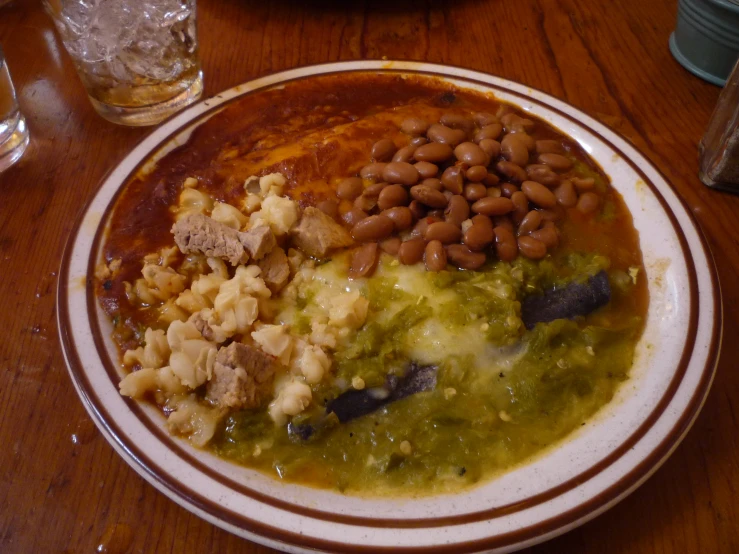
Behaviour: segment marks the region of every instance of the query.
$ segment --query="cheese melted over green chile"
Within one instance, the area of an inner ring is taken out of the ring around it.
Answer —
[[[230,416],[214,441],[217,454],[274,473],[287,480],[353,491],[378,493],[402,490],[423,493],[450,491],[475,483],[528,458],[580,426],[612,398],[618,385],[627,378],[642,323],[639,316],[621,317],[617,325],[602,325],[633,292],[633,280],[614,278],[612,303],[592,317],[578,321],[558,320],[526,332],[520,317],[520,297],[591,276],[610,266],[608,258],[598,255],[568,254],[538,263],[519,259],[512,263],[496,262],[479,271],[426,272],[422,265],[401,266],[385,255],[374,277],[354,282],[346,278],[346,260],[340,257],[318,267],[314,280],[301,288],[298,307],[286,307],[277,319],[307,332],[313,307],[325,305],[336,292],[358,290],[370,299],[370,315],[349,345],[336,350],[334,384],[314,387],[317,407],[293,420],[296,425],[322,422],[316,434],[304,442],[274,424],[265,413],[243,412]],[[342,424],[326,416],[322,406],[346,390],[354,376],[362,377],[367,387],[382,387],[388,374],[402,375],[411,362],[438,366],[437,388],[391,403],[370,414]],[[411,443],[411,455],[402,454],[399,445],[403,440]]]

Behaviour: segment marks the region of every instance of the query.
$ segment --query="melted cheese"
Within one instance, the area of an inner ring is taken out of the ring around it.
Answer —
[[[474,367],[484,373],[498,373],[511,367],[519,355],[518,349],[495,347],[486,338],[486,321],[482,319],[463,325],[445,321],[441,315],[449,305],[458,305],[460,310],[465,310],[465,301],[452,288],[439,289],[431,282],[431,275],[421,263],[411,266],[398,264],[393,257],[383,255],[374,276],[367,279],[350,280],[347,275],[347,260],[341,256],[316,268],[312,273],[311,279],[303,284],[303,292],[312,299],[301,312],[313,321],[324,323],[331,306],[331,299],[340,294],[356,291],[368,297],[372,280],[383,280],[394,283],[393,288],[404,293],[399,300],[376,298],[370,300],[383,307],[379,310],[371,310],[366,320],[384,324],[398,312],[410,304],[423,302],[433,309],[434,315],[414,326],[406,336],[404,349],[409,357],[423,364],[439,364],[452,357],[471,359]],[[277,318],[288,323],[294,319],[297,310],[288,306]],[[344,341],[351,342],[354,332],[344,334]]]

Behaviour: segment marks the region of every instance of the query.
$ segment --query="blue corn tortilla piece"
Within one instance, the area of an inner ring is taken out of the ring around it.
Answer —
[[[422,366],[413,362],[402,378],[392,375],[387,379],[391,392],[388,402],[393,402],[420,392],[432,390],[436,387],[437,379],[438,367],[432,365]]]
[[[306,441],[310,439],[313,435],[316,430],[314,426],[310,424],[296,424],[290,421],[287,428],[289,437],[293,439],[299,441]]]
[[[438,366],[423,366],[412,362],[403,377],[388,376],[385,386],[360,390],[348,390],[327,404],[327,413],[334,413],[342,424],[375,411],[385,405],[420,392],[432,390],[436,387]]]
[[[349,390],[343,393],[331,401],[327,406],[327,413],[335,413],[341,423],[343,423],[372,412],[378,409],[387,403],[389,396],[385,388],[377,388],[358,390]]]
[[[584,316],[607,304],[611,297],[611,289],[606,271],[601,271],[583,283],[573,282],[561,288],[550,290],[541,295],[528,296],[522,301],[521,314],[526,329],[530,330],[538,323],[544,323],[553,321],[557,319],[572,319],[577,316]]]

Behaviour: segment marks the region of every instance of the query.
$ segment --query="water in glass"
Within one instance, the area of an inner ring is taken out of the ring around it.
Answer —
[[[131,125],[148,125],[156,123],[198,99],[202,93],[202,79],[197,40],[195,0],[45,0],[47,10],[53,17],[62,40],[73,60],[94,107],[105,118],[116,123]]]

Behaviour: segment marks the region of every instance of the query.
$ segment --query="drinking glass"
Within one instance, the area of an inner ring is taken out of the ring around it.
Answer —
[[[0,47],[0,173],[14,164],[21,157],[29,143],[29,134],[25,119],[19,109],[14,87],[11,80],[4,54]]]
[[[72,58],[94,108],[103,118],[118,124],[138,126],[155,124],[199,99],[202,94],[203,84],[197,41],[195,0],[44,0],[46,10],[52,17],[63,43]]]

